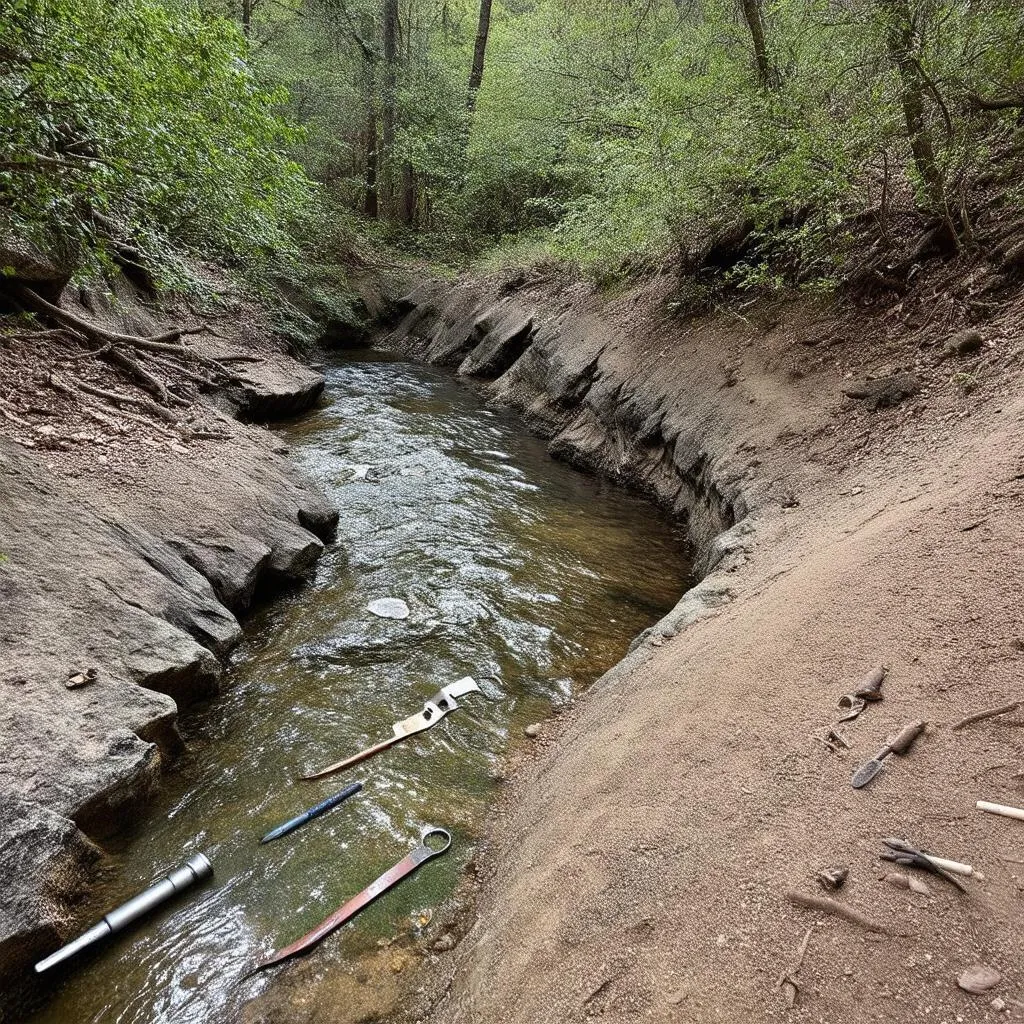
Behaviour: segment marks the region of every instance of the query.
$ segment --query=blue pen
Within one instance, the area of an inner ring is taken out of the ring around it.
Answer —
[[[266,843],[281,837],[331,809],[362,789],[362,782],[355,782],[292,819],[275,828],[262,837],[260,843]]]

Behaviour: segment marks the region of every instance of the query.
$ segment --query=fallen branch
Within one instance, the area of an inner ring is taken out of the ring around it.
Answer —
[[[805,894],[794,891],[786,892],[786,898],[792,903],[803,908],[815,910],[840,917],[867,930],[900,937],[901,933],[879,923],[833,899],[821,896]]]
[[[1015,701],[1015,702],[997,707],[988,709],[975,713],[964,718],[952,725],[951,731],[957,731],[969,725],[988,719],[1018,710],[1022,705],[1022,701]]]

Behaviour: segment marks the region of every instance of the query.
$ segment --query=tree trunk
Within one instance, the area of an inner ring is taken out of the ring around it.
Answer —
[[[915,166],[923,184],[929,205],[935,213],[944,219],[955,243],[957,234],[950,215],[944,179],[936,158],[932,135],[927,123],[925,95],[927,86],[918,61],[914,26],[909,0],[878,0],[887,19],[887,40],[890,56],[897,70],[900,82],[900,100]]]
[[[468,97],[467,104],[470,111],[475,109],[477,95],[482,82],[491,16],[492,0],[480,0],[478,30],[475,42],[473,60],[468,85]]]
[[[376,219],[379,214],[378,181],[378,152],[377,115],[375,99],[375,84],[374,65],[368,63],[366,69],[366,109],[365,156],[365,181],[364,214],[368,219]]]
[[[398,0],[384,0],[383,48],[384,70],[382,97],[381,140],[378,176],[381,186],[381,206],[384,216],[390,216],[395,209],[394,168],[394,144],[396,117],[396,101],[399,11]]]
[[[242,0],[241,17],[241,22],[244,35],[248,38],[251,31],[251,27],[253,7],[253,0]]]
[[[399,212],[402,223],[411,227],[416,227],[417,193],[414,168],[409,161],[403,161],[402,168],[402,201]]]
[[[756,71],[760,85],[765,89],[773,88],[776,84],[776,76],[769,60],[761,4],[761,0],[741,0],[741,9],[752,39]]]

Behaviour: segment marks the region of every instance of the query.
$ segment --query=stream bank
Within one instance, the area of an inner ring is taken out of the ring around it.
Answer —
[[[687,520],[705,578],[571,712],[547,726],[492,817],[491,838],[479,856],[476,921],[456,950],[442,954],[429,991],[398,1018],[452,1024],[608,1020],[983,1020],[1024,1010],[1019,976],[1024,940],[1017,925],[1024,851],[1018,827],[974,812],[976,798],[1021,805],[1024,750],[1013,719],[954,733],[949,727],[964,715],[1020,696],[1024,619],[1018,595],[1024,436],[1024,308],[1019,281],[993,280],[953,264],[906,295],[875,301],[783,299],[728,305],[713,314],[677,317],[675,282],[667,275],[607,298],[562,280],[510,278],[422,286],[405,299],[406,317],[384,345],[477,379],[489,399],[518,411],[558,455],[653,495]],[[880,839],[892,835],[981,869],[964,897],[938,879],[918,896],[885,882]],[[877,932],[794,907],[786,893],[820,894],[814,875],[835,864],[850,868],[841,902],[881,923]],[[888,667],[883,702],[843,729],[848,748],[825,742],[841,695],[879,663]],[[907,721],[928,720],[926,736],[864,792],[850,789],[850,774]],[[957,977],[974,962],[995,968],[1001,981],[983,998],[958,988]],[[991,314],[957,298],[980,290],[999,297]],[[329,1020],[323,1006],[301,1020]]]
[[[179,755],[178,708],[216,693],[225,659],[243,635],[236,617],[256,599],[306,579],[335,530],[338,513],[313,483],[289,461],[279,440],[251,420],[301,412],[316,403],[324,379],[289,356],[257,309],[240,305],[213,337],[196,340],[205,351],[244,356],[232,388],[202,396],[190,414],[198,428],[185,437],[117,415],[97,420],[46,385],[47,373],[99,374],[41,336],[3,349],[0,370],[6,394],[15,395],[26,413],[5,421],[0,447],[3,499],[0,503],[0,633],[2,637],[0,739],[5,752],[0,772],[0,857],[4,866],[4,897],[0,925],[0,1020],[19,1020],[34,999],[30,964],[70,935],[78,921],[76,908],[103,860],[102,846],[152,799],[164,768]],[[114,301],[67,288],[62,304],[115,329],[155,334],[163,322],[129,281],[116,283]]]

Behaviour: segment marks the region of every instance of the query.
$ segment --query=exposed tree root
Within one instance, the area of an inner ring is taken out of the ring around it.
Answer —
[[[28,287],[18,282],[12,282],[5,286],[12,296],[24,307],[80,334],[98,344],[124,345],[136,348],[151,348],[156,345],[158,351],[171,350],[187,359],[194,354],[179,343],[184,333],[194,333],[177,329],[147,338],[110,331],[73,314],[50,302]]]
[[[76,386],[82,391],[118,405],[128,404],[141,408],[152,415],[171,423],[178,423],[178,417],[167,408],[147,399],[128,395],[99,388],[84,382],[78,382]]]
[[[125,419],[140,423],[167,438],[177,441],[181,440],[180,435],[144,417],[122,409],[116,411],[116,416]],[[125,430],[124,425],[112,416],[102,413],[94,407],[88,406],[82,408],[83,414],[94,420],[119,432]]]
[[[165,385],[138,362],[119,349],[112,345],[108,348],[104,349],[101,358],[125,371],[159,399],[162,404],[166,406],[170,403],[170,396]]]
[[[115,400],[109,395],[103,397],[120,407],[127,401],[162,419],[172,422],[178,418],[166,407],[187,402],[171,394],[166,384],[146,367],[139,356],[143,354],[178,378],[184,378],[200,387],[208,387],[216,382],[241,383],[241,379],[218,360],[206,357],[182,343],[183,336],[208,331],[207,327],[179,328],[152,336],[137,336],[111,331],[64,309],[46,299],[23,283],[11,281],[5,283],[4,288],[19,305],[43,319],[60,326],[58,331],[90,347],[89,355],[100,358],[120,370],[154,397],[157,401],[151,405],[123,396]],[[241,356],[228,358],[233,362],[260,361],[258,357]],[[189,364],[200,367],[209,373],[195,373],[185,367]]]

